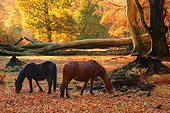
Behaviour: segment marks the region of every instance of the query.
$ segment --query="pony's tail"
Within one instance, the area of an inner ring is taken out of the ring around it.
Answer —
[[[62,77],[61,84],[59,89],[60,91],[62,86],[63,86],[65,78],[64,79],[65,75],[66,66],[65,64],[63,68]]]
[[[56,87],[57,79],[57,66],[55,64],[55,68],[54,68],[52,73],[53,77],[53,91],[56,91]]]

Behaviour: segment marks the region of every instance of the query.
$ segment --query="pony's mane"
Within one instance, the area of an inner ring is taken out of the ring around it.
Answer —
[[[23,68],[22,68],[18,76],[17,81],[18,83],[22,83],[22,81],[23,81],[25,77],[24,74],[26,70],[26,66]]]
[[[105,69],[102,65],[95,61],[96,64],[99,70],[99,74],[102,76],[106,75],[104,74],[107,73]]]
[[[17,81],[18,82],[22,82],[23,81],[25,77],[25,73],[29,74],[28,73],[27,71],[29,70],[30,66],[36,65],[36,64],[32,62],[28,64],[22,68],[18,76]]]

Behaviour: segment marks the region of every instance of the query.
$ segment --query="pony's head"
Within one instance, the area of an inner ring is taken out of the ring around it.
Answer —
[[[106,71],[105,74],[105,75],[103,79],[105,87],[109,93],[113,93],[113,89],[112,85],[111,80],[108,75]]]
[[[22,83],[19,83],[18,80],[15,79],[15,93],[19,93],[21,91],[22,87]]]
[[[98,64],[99,71],[100,69],[99,75],[102,79],[104,83],[105,87],[109,93],[113,93],[113,89],[111,81],[111,79],[110,79],[108,74],[105,69],[102,65]]]

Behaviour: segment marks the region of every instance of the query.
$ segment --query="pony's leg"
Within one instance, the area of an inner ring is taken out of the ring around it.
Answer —
[[[43,90],[39,84],[37,80],[35,80],[35,81],[41,92],[43,91]]]
[[[28,92],[31,93],[33,92],[32,83],[32,79],[31,78],[27,79],[29,80],[30,91]]]
[[[53,80],[53,92],[56,92],[56,80]]]
[[[91,78],[91,85],[90,92],[93,96],[94,93],[93,92],[93,86],[95,78]]]
[[[55,75],[53,79],[53,92],[56,92],[56,88],[57,76],[55,71]]]
[[[65,82],[63,81],[60,87],[60,97],[63,98],[64,98],[65,85]]]
[[[71,80],[65,80],[61,85],[60,90],[61,94],[60,92],[60,97],[63,98],[64,98],[64,92],[66,88],[66,96],[69,97],[70,97],[68,93],[68,85]]]
[[[65,84],[66,92],[66,97],[70,98],[69,94],[68,93],[68,85],[72,79],[70,79],[66,81],[66,86]]]
[[[53,79],[49,78],[47,79],[48,83],[48,93],[46,94],[50,94],[51,92],[52,80]]]
[[[66,97],[70,98],[69,94],[68,93],[68,85],[67,83],[66,90]]]
[[[83,95],[84,89],[85,89],[87,84],[89,80],[85,82],[84,86],[81,90],[81,95]]]

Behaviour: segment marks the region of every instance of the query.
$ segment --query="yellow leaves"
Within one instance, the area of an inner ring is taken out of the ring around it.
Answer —
[[[120,27],[116,26],[118,27],[112,26],[109,31],[109,32],[111,36],[117,37],[121,37],[123,33],[124,35],[127,31],[128,33],[128,28],[127,27],[122,25],[123,26],[118,26]],[[117,24],[120,25],[122,24]]]
[[[54,8],[50,10],[49,13],[50,15],[54,15],[53,14],[57,17],[55,18],[62,18],[67,16],[65,15],[71,15],[71,13],[69,9],[58,8]]]
[[[75,21],[72,19],[72,13],[71,13],[69,8],[65,7],[66,3],[70,1],[54,0],[55,1],[47,0],[27,0],[23,1],[21,0],[17,0],[17,4],[19,9],[23,20],[22,19],[22,24],[24,28],[33,30],[35,33],[36,39],[40,40],[41,41],[48,41],[55,40],[56,38],[55,36],[56,32],[59,33],[61,33],[62,37],[60,36],[59,35],[60,39],[63,38],[65,39],[66,36],[70,35],[72,35],[68,37],[73,37],[76,35],[74,34],[69,34],[69,32],[72,33],[75,28],[74,24],[71,22]],[[62,4],[63,2],[64,4],[64,5]],[[48,36],[48,40],[47,38]],[[58,32],[59,31],[61,32]]]

